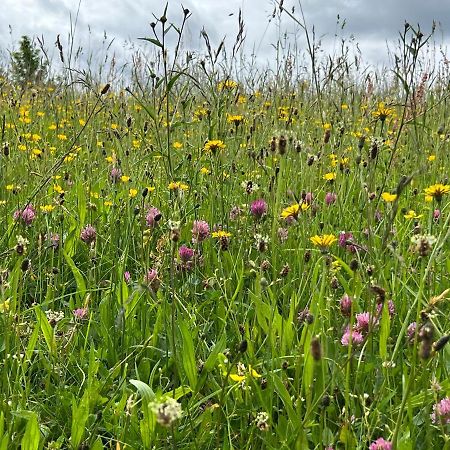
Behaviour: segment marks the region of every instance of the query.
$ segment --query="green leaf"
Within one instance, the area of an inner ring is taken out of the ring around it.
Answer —
[[[183,366],[191,387],[193,389],[195,389],[197,382],[197,370],[196,363],[194,346],[192,336],[188,326],[186,322],[183,320],[179,322],[179,326],[182,336],[182,356]]]
[[[143,40],[151,43],[160,48],[164,48],[163,47],[162,43],[158,40],[153,38],[148,38],[144,37],[142,38],[138,38],[139,40]]]
[[[387,359],[387,344],[390,332],[390,317],[389,313],[388,304],[384,303],[382,310],[382,314],[380,328],[380,337],[379,350],[381,359],[384,361]]]
[[[87,288],[86,289],[86,284],[84,280],[84,278],[80,271],[76,266],[74,262],[67,252],[63,250],[63,254],[65,259],[71,270],[76,282],[77,286],[77,294],[80,301],[81,302],[82,302],[86,294]]]
[[[31,413],[27,423],[24,435],[21,441],[21,450],[37,450],[39,447],[40,438],[41,436],[38,422],[37,417],[35,413]]]
[[[72,415],[71,438],[71,444],[73,448],[78,448],[82,442],[85,432],[85,428],[89,413],[89,392],[90,391],[86,390],[83,396],[78,405],[77,405],[75,397],[72,398]]]
[[[56,355],[56,342],[54,334],[54,330],[49,323],[45,314],[39,307],[35,307],[35,312],[39,326],[42,332],[48,348],[50,353],[54,356]]]

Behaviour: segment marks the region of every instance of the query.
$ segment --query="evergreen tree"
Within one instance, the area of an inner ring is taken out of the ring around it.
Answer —
[[[29,82],[35,83],[36,82],[42,81],[46,73],[46,65],[40,60],[40,51],[30,39],[28,36],[22,36],[19,49],[18,51],[12,53],[12,73],[15,81],[21,84],[25,84]]]

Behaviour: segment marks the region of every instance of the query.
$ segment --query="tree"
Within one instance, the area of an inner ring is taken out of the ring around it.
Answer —
[[[16,81],[23,85],[29,82],[35,83],[43,80],[46,73],[46,64],[41,61],[39,49],[35,45],[28,36],[22,36],[20,43],[20,47],[18,51],[12,53],[12,73],[15,80]]]

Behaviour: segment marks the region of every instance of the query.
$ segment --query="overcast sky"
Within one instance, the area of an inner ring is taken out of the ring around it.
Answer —
[[[101,57],[112,40],[111,49],[125,59],[132,44],[137,48],[144,46],[137,38],[151,35],[149,23],[162,14],[165,2],[154,0],[10,0],[1,0],[0,23],[0,45],[4,56],[7,50],[16,45],[21,35],[43,36],[47,47],[55,60],[57,55],[54,45],[58,33],[63,47],[67,48],[68,34],[77,17],[75,32],[77,45],[83,45],[83,59],[92,54]],[[366,61],[374,64],[387,62],[386,41],[391,42],[392,49],[406,20],[413,24],[419,23],[425,33],[430,31],[433,20],[438,24],[435,36],[436,44],[450,47],[450,0],[301,0],[308,27],[314,26],[317,36],[322,38],[323,46],[327,52],[333,51],[339,42],[335,35],[347,38],[354,36]],[[271,0],[183,0],[183,6],[191,11],[192,15],[188,22],[184,44],[193,49],[201,48],[200,32],[203,26],[216,46],[225,35],[228,46],[232,48],[238,27],[238,10],[242,9],[246,34],[245,49],[249,54],[254,51],[259,61],[266,61],[273,58],[273,45],[280,34],[279,21],[272,17],[275,3]],[[287,30],[292,45],[297,37],[298,46],[304,46],[303,35],[299,30],[295,31],[292,20],[283,14],[281,24],[282,32]],[[181,2],[170,0],[167,19],[177,24],[181,23],[182,11]],[[286,9],[296,8],[294,14],[299,17],[299,0],[285,0]],[[340,25],[336,25],[338,14],[340,18]],[[341,27],[345,18],[345,28]]]

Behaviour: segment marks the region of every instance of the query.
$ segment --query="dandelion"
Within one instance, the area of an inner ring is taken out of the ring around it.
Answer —
[[[242,115],[228,115],[227,120],[230,123],[237,127],[243,122],[244,118]]]
[[[250,208],[251,214],[257,219],[261,219],[267,212],[268,206],[265,200],[263,199],[260,199],[253,201]]]
[[[169,397],[165,400],[160,402],[153,402],[149,405],[156,416],[156,421],[161,425],[165,427],[170,427],[174,422],[182,417],[183,413],[182,409],[181,404],[177,402],[174,398]]]
[[[133,188],[130,188],[129,191],[129,197],[132,198],[136,197],[138,193],[138,190]]]
[[[391,450],[392,448],[392,444],[390,441],[386,441],[386,440],[382,438],[378,438],[376,441],[372,442],[369,448],[369,450]]]
[[[206,221],[202,220],[197,220],[193,222],[192,233],[192,239],[193,243],[198,243],[203,241],[208,237],[210,233],[210,229],[208,224]]]
[[[94,243],[96,239],[96,230],[92,225],[88,224],[81,230],[80,235],[80,239],[84,242],[89,245]]]
[[[334,182],[332,181],[336,180],[336,173],[334,172],[330,172],[323,175],[323,179],[329,182]]]
[[[297,219],[298,216],[300,212],[305,211],[311,207],[307,203],[303,203],[299,204],[297,203],[289,206],[283,209],[281,216],[284,219],[290,220]]]
[[[338,240],[334,235],[330,234],[325,234],[320,236],[316,235],[310,238],[310,240],[314,245],[319,247],[323,250],[327,249],[329,247],[335,243]]]
[[[219,239],[223,238],[227,238],[232,236],[232,234],[228,232],[221,230],[216,231],[212,232],[212,237],[215,238],[219,238]]]
[[[386,107],[384,103],[385,102],[380,102],[379,104],[378,102],[378,106],[377,110],[372,112],[372,116],[377,120],[379,120],[383,123],[388,117],[393,115],[394,111],[391,109]]]
[[[209,140],[205,143],[204,148],[204,150],[208,153],[210,152],[215,153],[219,150],[221,150],[225,148],[225,145],[222,140]]]
[[[189,190],[189,186],[187,184],[180,182],[170,182],[168,186],[168,189],[172,191],[179,191],[177,190],[185,191]]]
[[[393,202],[397,199],[397,195],[396,194],[392,194],[388,192],[383,192],[381,196],[381,197],[385,202],[389,203]]]
[[[404,213],[404,218],[409,220],[412,219],[419,219],[419,218],[423,217],[423,214],[418,215],[414,210],[409,210],[405,215]]]
[[[441,201],[443,195],[446,194],[450,193],[450,185],[446,185],[439,183],[440,184],[435,184],[425,189],[425,192],[426,196],[436,199],[437,203]]]

